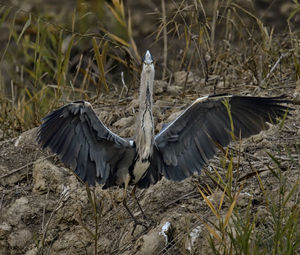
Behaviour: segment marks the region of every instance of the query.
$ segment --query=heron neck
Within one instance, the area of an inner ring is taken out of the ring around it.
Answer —
[[[154,124],[152,112],[152,107],[153,101],[152,96],[153,92],[154,72],[154,67],[150,68],[144,68],[141,75],[140,94],[139,103],[140,101],[139,109],[137,130],[136,141],[137,150],[139,158],[143,161],[147,160],[151,157],[153,149],[154,137]]]

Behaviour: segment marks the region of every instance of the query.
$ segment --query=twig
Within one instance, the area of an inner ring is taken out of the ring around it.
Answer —
[[[83,56],[83,54],[81,54],[80,57],[78,64],[76,66],[76,70],[72,83],[75,84],[76,82],[76,80],[78,76],[79,72],[81,68]]]
[[[63,190],[61,194],[60,198],[56,205],[55,209],[51,212],[50,216],[44,228],[43,229],[43,234],[41,242],[41,246],[39,248],[42,254],[43,252],[44,246],[48,228],[53,217],[55,213],[61,209],[69,197],[70,193],[69,192],[69,187],[67,186],[63,186]]]
[[[192,195],[198,194],[198,195],[200,194],[196,191],[192,191],[188,193],[183,195],[183,196],[180,197],[175,199],[176,200],[173,200],[164,206],[166,208],[173,204],[178,202],[179,201],[188,197],[188,198],[192,198],[189,196]]]
[[[41,159],[39,159],[35,161],[29,163],[23,166],[16,169],[14,169],[8,173],[1,176],[0,175],[0,179],[7,177],[26,168],[29,166],[30,166],[40,161],[56,156],[54,155],[50,155]]]
[[[2,195],[0,203],[0,211],[2,208],[2,206],[5,194],[6,193],[2,192]]]
[[[243,151],[239,151],[233,147],[232,146],[228,146],[229,149],[236,152],[236,153],[240,153],[244,155],[245,156],[249,157],[255,160],[260,161],[262,162],[263,160],[262,158],[264,157],[260,157],[254,156],[254,155]]]
[[[165,0],[161,0],[162,11],[162,15],[163,31],[163,41],[164,45],[163,52],[163,69],[162,80],[165,80],[166,75],[167,59],[167,32],[166,17]]]
[[[213,53],[214,51],[215,35],[215,33],[216,23],[219,11],[218,12],[218,7],[219,1],[217,0],[215,0],[214,4],[214,8],[213,12],[214,10],[213,17],[211,27],[211,49]]]
[[[289,52],[286,53],[281,55],[274,65],[271,69],[267,75],[261,82],[262,85],[265,81],[266,80],[268,79],[278,65],[283,58],[284,58],[290,54]]]
[[[263,66],[262,55],[259,55],[258,60],[258,69],[257,71],[258,75],[257,73],[258,78],[258,82],[259,86],[261,86],[263,81],[262,77],[263,75]]]
[[[121,79],[123,87],[122,88],[121,92],[119,96],[119,102],[121,99],[123,94],[124,88],[126,91],[126,95],[128,91],[128,88],[125,83],[124,78],[124,74],[125,73],[121,72]]]
[[[43,207],[42,223],[42,231],[44,231],[45,224],[45,220],[46,208],[46,202]],[[50,189],[49,191],[49,187],[47,193],[45,197],[45,201],[47,201]]]
[[[98,248],[98,239],[100,234],[99,229],[99,222],[100,218],[102,215],[102,211],[103,209],[102,204],[99,200],[100,204],[100,211],[98,211],[99,206],[97,206],[97,199],[94,187],[92,190],[88,185],[89,184],[85,184],[87,195],[89,202],[91,206],[94,218],[95,226],[94,234],[85,224],[84,224],[80,216],[78,219],[80,224],[88,233],[93,239],[94,243],[94,254],[97,255],[98,253],[97,246]]]

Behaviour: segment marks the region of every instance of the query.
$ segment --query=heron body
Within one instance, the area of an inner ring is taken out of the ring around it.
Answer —
[[[154,66],[150,52],[147,51],[144,58],[140,84],[139,109],[136,124],[136,130],[134,139],[122,138],[111,131],[99,120],[89,103],[82,101],[73,102],[50,113],[46,116],[38,130],[37,141],[44,148],[49,147],[68,166],[73,169],[82,181],[92,185],[96,183],[104,184],[103,189],[112,186],[119,186],[127,188],[128,185],[135,185],[140,188],[147,188],[158,181],[163,177],[175,181],[180,181],[200,171],[216,153],[218,144],[222,146],[227,146],[234,136],[243,138],[248,137],[268,128],[267,122],[274,123],[278,117],[283,117],[288,107],[282,104],[290,102],[283,97],[254,97],[227,95],[214,95],[202,97],[196,100],[181,114],[173,121],[164,127],[158,134],[154,135],[154,124],[152,112],[153,98]]]
[[[154,73],[155,73],[154,68],[153,61],[149,50],[145,55],[143,63],[143,67],[141,75],[141,83],[145,86],[140,86],[139,111],[137,119],[136,134],[136,149],[137,153],[136,157],[136,161],[134,165],[132,177],[132,183],[135,184],[139,181],[146,171],[150,165],[150,162],[153,150],[154,138],[154,122],[152,112],[153,96],[152,98],[153,93]]]

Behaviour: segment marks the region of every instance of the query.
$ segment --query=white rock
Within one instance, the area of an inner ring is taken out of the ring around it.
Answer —
[[[192,230],[189,234],[188,238],[185,243],[185,249],[186,249],[190,252],[191,252],[196,240],[199,236],[202,230],[202,225],[198,226]]]
[[[158,233],[160,234],[158,235],[163,235],[165,239],[165,245],[167,245],[169,241],[168,238],[168,232],[171,226],[170,222],[167,221],[162,227],[162,231]]]

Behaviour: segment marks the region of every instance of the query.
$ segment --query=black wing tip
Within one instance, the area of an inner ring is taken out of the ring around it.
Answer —
[[[263,97],[243,96],[234,96],[233,95],[232,100],[239,100],[244,101],[244,104],[249,104],[256,105],[262,109],[266,108],[270,110],[273,109],[272,111],[275,113],[280,113],[279,116],[283,116],[286,111],[287,111],[289,116],[289,112],[295,110],[289,105],[293,104],[293,101],[289,99],[287,95],[283,94],[282,95],[270,97]]]
[[[266,100],[270,100],[279,101],[277,102],[281,101],[289,103],[292,103],[292,101],[288,99],[287,100],[288,96],[284,94],[281,95],[277,96],[246,96],[236,95],[232,95],[233,98],[242,98],[249,99]]]

